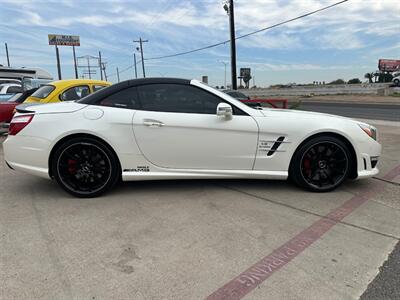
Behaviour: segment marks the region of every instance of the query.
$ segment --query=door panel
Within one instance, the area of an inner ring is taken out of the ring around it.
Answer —
[[[258,137],[258,126],[256,122],[251,116],[243,115],[236,115],[230,120],[210,114],[179,113],[148,111],[139,111],[135,113],[133,120],[133,127],[135,138],[142,153],[148,161],[157,166],[167,168],[190,169],[251,170],[254,163]]]

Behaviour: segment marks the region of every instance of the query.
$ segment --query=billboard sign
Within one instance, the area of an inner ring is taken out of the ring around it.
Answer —
[[[379,59],[378,66],[379,70],[382,71],[392,72],[400,69],[400,60],[388,59]]]
[[[251,77],[251,69],[249,68],[240,68],[240,77],[246,78],[247,77]]]
[[[63,35],[49,34],[48,37],[49,45],[66,46],[80,46],[80,38],[79,36],[69,35]]]

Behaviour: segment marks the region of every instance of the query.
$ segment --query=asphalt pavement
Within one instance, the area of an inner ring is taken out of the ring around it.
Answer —
[[[308,111],[312,111],[325,113],[338,115],[347,117],[356,118],[379,120],[394,121],[400,121],[400,105],[384,104],[373,104],[351,103],[329,103],[317,102],[313,103],[309,102],[303,102],[298,109]]]
[[[390,255],[388,259],[380,269],[380,273],[369,285],[367,289],[361,297],[360,300],[369,300],[382,299],[391,300],[400,299],[400,243],[398,243],[395,249]]]

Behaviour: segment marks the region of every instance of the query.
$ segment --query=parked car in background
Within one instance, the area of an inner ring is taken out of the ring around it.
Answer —
[[[397,86],[400,86],[400,73],[397,73],[393,75],[396,76],[392,79],[393,83]]]
[[[21,84],[15,83],[2,83],[4,84],[0,84],[0,94],[11,94],[20,93],[22,92],[22,88]]]
[[[23,78],[22,83],[23,90],[29,90],[34,88],[38,88],[46,84],[48,84],[54,81],[55,80],[43,79],[37,79],[27,78]]]
[[[0,102],[6,102],[14,96],[16,94],[0,94]]]
[[[261,103],[257,102],[243,102],[247,100],[251,100],[251,98],[243,93],[240,92],[236,90],[225,90],[223,92],[236,99],[251,107],[255,108],[259,108],[261,107]]]
[[[14,83],[22,85],[21,84],[21,80],[17,79],[11,78],[0,77],[0,84],[9,83]]]
[[[15,94],[12,96],[6,101],[0,102],[0,122],[1,126],[0,127],[7,127],[13,116],[15,107],[19,105],[25,101],[27,97],[28,97],[34,93],[37,89],[38,88],[35,88],[24,92]]]
[[[28,97],[24,103],[50,103],[64,101],[71,101],[78,100],[86,96],[103,88],[111,85],[111,83],[106,81],[85,79],[73,79],[71,80],[65,80],[55,81],[48,84],[42,86],[34,93],[29,97]]]

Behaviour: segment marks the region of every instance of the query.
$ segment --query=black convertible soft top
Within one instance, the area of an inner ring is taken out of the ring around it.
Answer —
[[[124,81],[110,86],[102,89],[81,99],[76,102],[86,104],[93,104],[102,99],[121,90],[131,87],[142,85],[153,84],[174,84],[189,85],[191,80],[186,79],[172,78],[161,77],[159,78],[151,78],[133,79]]]

